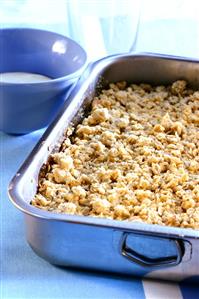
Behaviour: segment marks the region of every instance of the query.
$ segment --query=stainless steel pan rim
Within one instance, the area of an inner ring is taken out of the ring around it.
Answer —
[[[95,226],[109,227],[121,230],[142,232],[146,234],[154,233],[158,235],[162,235],[170,237],[187,237],[197,239],[199,239],[199,231],[191,229],[163,226],[138,222],[132,222],[112,220],[101,218],[82,216],[59,214],[54,213],[41,210],[32,206],[24,200],[18,189],[18,185],[25,172],[33,161],[40,149],[45,144],[48,148],[51,144],[49,135],[59,127],[60,120],[69,108],[70,109],[77,102],[77,98],[84,94],[85,91],[91,82],[96,73],[102,70],[106,66],[112,63],[119,58],[122,59],[150,57],[155,58],[192,62],[199,63],[199,60],[189,58],[165,55],[150,53],[135,53],[133,54],[123,54],[115,55],[100,59],[100,60],[89,65],[79,80],[76,86],[72,91],[62,110],[53,123],[49,127],[21,167],[11,181],[9,185],[8,192],[10,198],[13,204],[24,213],[39,218],[47,219],[50,221],[58,221],[74,223],[78,223]]]

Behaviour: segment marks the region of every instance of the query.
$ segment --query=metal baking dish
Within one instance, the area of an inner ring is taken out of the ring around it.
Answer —
[[[146,54],[133,54],[131,55],[116,55],[99,60],[88,67],[70,95],[60,115],[48,129],[32,152],[12,180],[9,186],[9,195],[15,206],[24,212],[28,243],[37,254],[53,264],[71,267],[75,267],[141,276],[156,277],[160,279],[175,280],[181,281],[188,278],[194,281],[199,281],[199,231],[134,222],[120,221],[89,217],[58,214],[52,213],[38,209],[29,204],[36,191],[38,180],[38,175],[41,167],[47,160],[50,153],[58,149],[63,139],[66,129],[71,122],[76,123],[80,121],[92,98],[98,91],[109,83],[124,80],[135,83],[144,82],[154,84],[167,84],[179,79],[186,79],[193,88],[199,88],[199,61],[169,56]]]

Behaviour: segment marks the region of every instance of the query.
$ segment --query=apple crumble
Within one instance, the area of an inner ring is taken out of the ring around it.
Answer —
[[[159,86],[153,87],[148,84],[135,84],[127,85],[125,81],[114,84],[110,84],[109,89],[102,91],[100,95],[93,99],[91,111],[88,116],[76,127],[68,130],[68,136],[64,141],[60,151],[51,155],[46,172],[39,180],[38,192],[30,204],[45,210],[60,213],[82,215],[120,220],[139,221],[155,224],[180,227],[199,229],[199,91],[194,91],[188,88],[185,81],[179,80],[168,86]]]

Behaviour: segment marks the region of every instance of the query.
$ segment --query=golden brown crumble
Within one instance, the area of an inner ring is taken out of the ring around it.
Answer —
[[[109,90],[103,90],[99,96],[94,98],[90,115],[78,125],[72,135],[65,140],[62,146],[62,151],[51,155],[50,169],[39,182],[38,192],[31,203],[37,207],[49,211],[60,213],[86,215],[120,220],[141,221],[153,224],[199,229],[199,92],[187,88],[184,80],[175,81],[171,86],[161,86],[153,87],[148,84],[132,84],[128,86],[124,81],[116,84],[110,84]]]

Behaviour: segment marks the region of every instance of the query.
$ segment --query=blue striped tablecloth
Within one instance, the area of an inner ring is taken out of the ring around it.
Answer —
[[[16,298],[23,299],[53,299],[57,298],[80,299],[143,299],[199,299],[199,287],[189,285],[149,280],[142,280],[138,278],[131,278],[123,276],[118,276],[102,274],[92,272],[78,271],[58,268],[49,264],[37,256],[29,247],[26,242],[24,229],[23,216],[10,202],[7,195],[7,189],[8,183],[27,155],[41,136],[43,130],[31,134],[17,137],[11,136],[0,133],[1,153],[1,190],[0,188],[1,199],[1,286],[0,299],[12,299]]]

